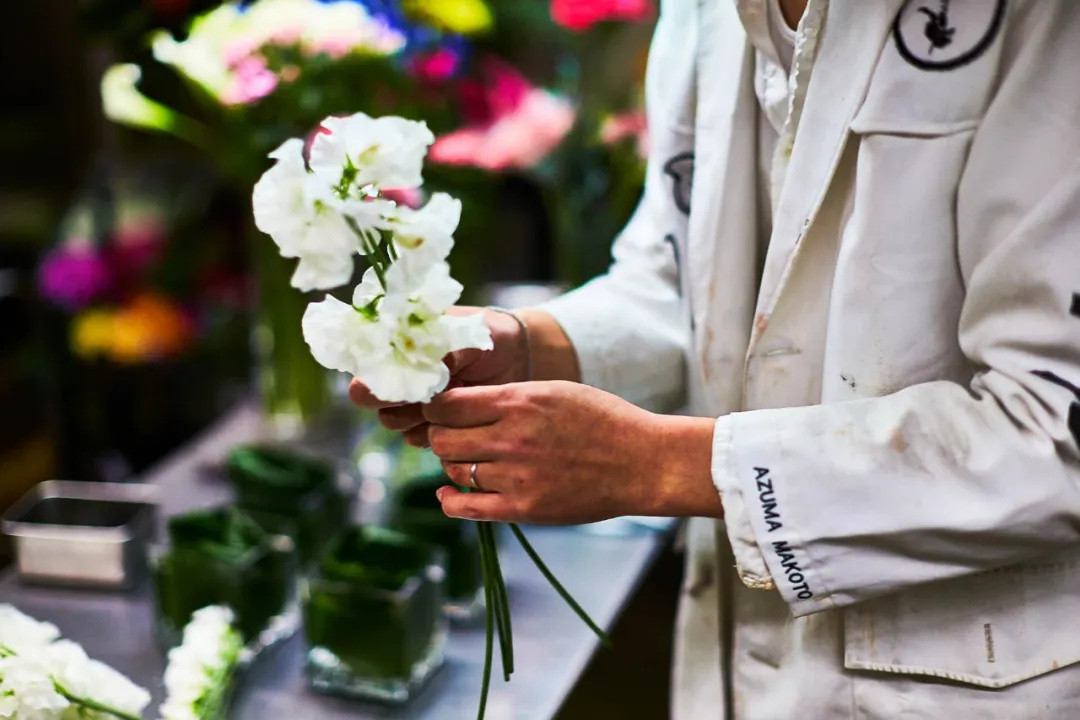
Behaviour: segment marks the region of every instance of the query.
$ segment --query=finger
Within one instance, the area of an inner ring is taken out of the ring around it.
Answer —
[[[362,407],[372,409],[379,409],[401,405],[401,403],[388,402],[381,400],[374,395],[366,385],[354,378],[351,382],[349,388],[349,394],[352,401],[356,404]]]
[[[437,496],[442,506],[443,511],[447,516],[465,519],[491,521],[515,521],[520,517],[515,505],[507,496],[494,493],[464,493],[450,486],[444,486],[437,491]]]
[[[452,376],[456,375],[466,369],[480,358],[485,351],[474,348],[469,348],[457,351],[448,354],[444,359],[444,363],[448,368]]]
[[[507,492],[513,489],[514,484],[511,479],[512,469],[508,464],[499,462],[476,462],[475,485],[472,481],[472,462],[459,462],[443,461],[442,465],[445,473],[456,485],[463,487],[469,487],[482,492]]]
[[[506,386],[476,386],[455,388],[442,392],[422,407],[424,416],[430,423],[451,427],[472,427],[492,424],[502,417],[504,413],[501,404],[510,392]]]
[[[491,426],[467,428],[453,428],[432,424],[428,430],[428,439],[431,449],[441,460],[455,462],[487,462],[495,460],[500,456],[505,444]]]
[[[379,421],[385,427],[393,431],[403,432],[426,423],[420,404],[410,404],[395,407],[385,408],[379,411]]]
[[[403,433],[403,440],[410,446],[423,449],[430,447],[430,442],[428,436],[430,424],[424,423],[404,432]]]

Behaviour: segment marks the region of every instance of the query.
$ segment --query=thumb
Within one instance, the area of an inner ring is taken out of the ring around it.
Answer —
[[[443,361],[449,370],[452,378],[457,375],[477,361],[482,355],[484,351],[474,348],[467,348],[461,350],[455,351],[448,354]]]

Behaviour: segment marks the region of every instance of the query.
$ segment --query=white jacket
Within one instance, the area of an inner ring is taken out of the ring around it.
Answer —
[[[680,720],[723,718],[1080,718],[1080,615],[1080,3],[1069,0],[814,0],[804,19],[795,61],[793,103],[781,142],[779,191],[763,275],[757,269],[755,107],[752,54],[733,0],[667,0],[663,5],[649,68],[648,101],[653,150],[642,204],[615,246],[610,272],[546,307],[566,329],[579,355],[584,381],[647,406],[673,408],[685,401],[695,414],[717,416],[712,472],[726,510],[726,524],[691,521],[688,572],[680,615],[673,715]]]

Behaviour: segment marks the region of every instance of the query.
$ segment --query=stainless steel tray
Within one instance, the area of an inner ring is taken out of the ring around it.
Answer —
[[[41,483],[30,491],[3,516],[0,529],[14,539],[18,575],[24,581],[59,585],[128,588],[145,574],[147,547],[156,530],[158,495],[156,487],[148,484],[104,483],[54,480]]]

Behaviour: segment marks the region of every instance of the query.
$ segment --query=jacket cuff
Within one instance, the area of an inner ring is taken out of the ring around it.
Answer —
[[[764,555],[758,546],[742,494],[742,489],[733,470],[733,462],[731,452],[731,424],[729,416],[717,419],[714,429],[711,470],[713,481],[721,497],[724,513],[724,523],[736,562],[736,568],[740,579],[748,587],[758,589],[773,589],[775,585],[766,563]]]
[[[798,528],[783,514],[782,499],[774,486],[770,468],[759,466],[745,466],[739,459],[745,454],[740,443],[753,440],[740,437],[740,421],[754,413],[739,413],[719,418],[714,431],[712,476],[723,502],[726,527],[742,582],[752,588],[776,588],[797,617],[834,607],[824,581],[806,553]]]

